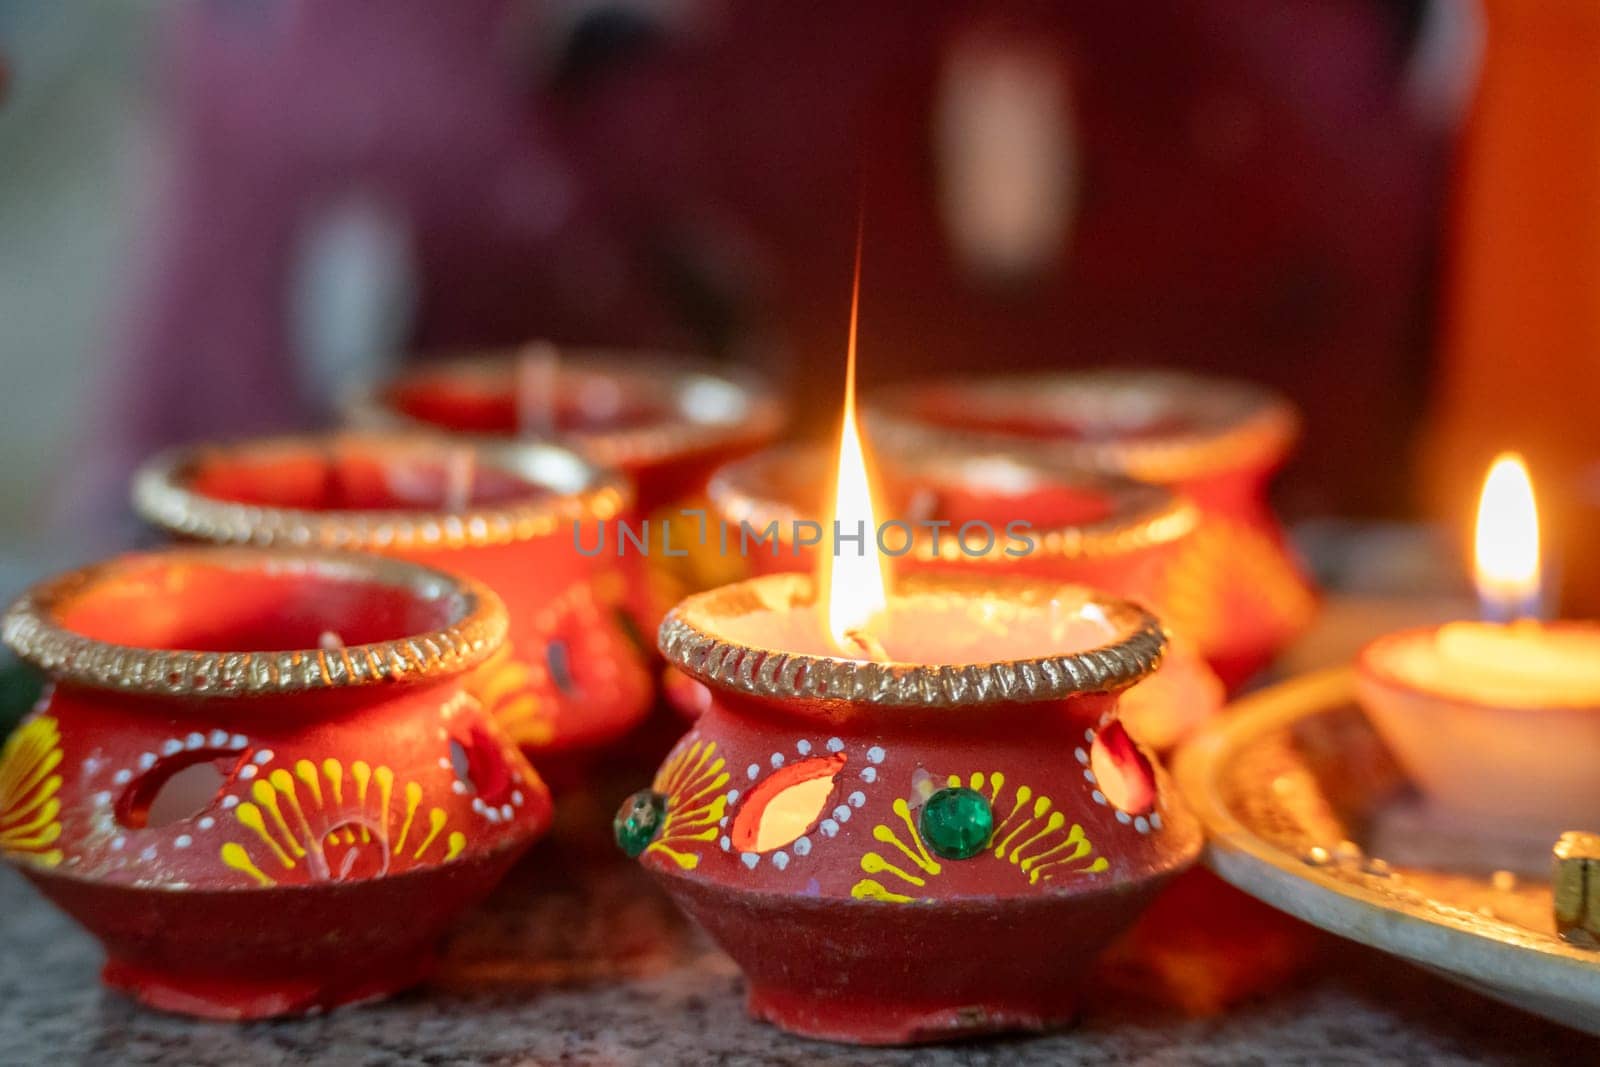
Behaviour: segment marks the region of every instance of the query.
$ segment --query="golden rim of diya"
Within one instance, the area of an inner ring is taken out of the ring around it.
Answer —
[[[816,604],[815,587],[809,574],[770,574],[690,596],[675,607],[662,622],[657,644],[669,662],[702,682],[761,697],[857,702],[894,707],[952,708],[982,704],[1041,702],[1083,693],[1114,692],[1136,684],[1159,667],[1167,641],[1157,618],[1135,604],[1076,585],[1044,580],[923,574],[907,576],[897,584],[896,594],[943,593],[979,600],[1003,600],[1009,604],[1040,605],[1067,595],[1094,605],[1118,633],[1114,639],[1094,648],[1040,658],[966,664],[918,664],[882,662],[766,648],[727,638],[718,623],[731,617]]]
[[[997,464],[1005,465],[1037,487],[1051,485],[1089,490],[1109,500],[1112,512],[1100,519],[1075,524],[1029,528],[1035,543],[1026,559],[1079,559],[1113,557],[1176,541],[1194,531],[1200,514],[1194,503],[1164,487],[1055,461],[1030,457],[1013,448],[974,452],[945,448],[897,459],[892,464],[894,474],[907,476],[932,490],[969,485],[992,489]],[[821,450],[813,448],[781,445],[722,466],[708,482],[707,496],[723,521],[747,523],[758,532],[776,520],[779,544],[789,544],[794,522],[817,520],[763,487],[787,469],[816,462],[819,485],[825,484]],[[937,553],[931,538],[915,537],[908,556],[921,562],[939,559],[968,563],[1016,563],[1017,559],[997,550],[974,556],[963,552],[954,525],[940,538]]]
[[[460,445],[429,434],[330,433],[253,439],[235,443],[190,446],[166,451],[145,463],[135,475],[132,491],[133,506],[142,518],[169,531],[209,542],[374,551],[473,548],[522,542],[552,535],[569,522],[611,520],[632,505],[632,488],[621,476],[602,470],[573,451],[552,444],[507,442]],[[528,493],[490,504],[467,504],[459,508],[317,509],[257,505],[208,495],[193,487],[195,476],[209,464],[261,464],[291,460],[321,460],[330,466],[344,456],[378,457],[400,463],[425,459],[443,468],[461,451],[469,455],[473,471],[490,471],[526,484]]]
[[[1292,404],[1280,394],[1256,384],[1167,370],[1095,370],[979,378],[894,387],[876,392],[864,403],[868,434],[890,452],[913,455],[939,444],[959,443],[967,448],[1002,451],[1023,449],[1076,466],[1151,481],[1168,482],[1216,474],[1247,465],[1276,463],[1288,452],[1299,432],[1300,420]],[[1063,433],[1054,435],[1043,429],[1036,435],[982,427],[987,418],[997,423],[1034,421],[1042,428],[1059,424]],[[940,421],[949,414],[957,417],[951,426]],[[1160,428],[1163,419],[1173,420],[1173,426]]]
[[[744,442],[766,440],[778,434],[785,421],[784,407],[776,394],[754,374],[674,354],[557,346],[556,376],[563,387],[581,395],[586,388],[598,391],[620,388],[648,404],[657,417],[614,428],[558,430],[553,436],[602,466],[624,468]],[[398,410],[391,399],[395,390],[435,382],[459,387],[472,386],[490,393],[516,389],[515,372],[527,349],[504,349],[445,354],[355,395],[345,408],[356,425],[452,431]],[[465,431],[451,435],[498,442],[505,436]]]
[[[292,554],[243,547],[182,547],[120,556],[45,580],[25,592],[0,619],[0,637],[18,656],[58,679],[102,689],[160,696],[256,696],[436,679],[462,673],[485,660],[503,643],[509,621],[500,597],[482,583],[408,562],[356,554]],[[449,621],[442,627],[386,640],[347,646],[265,651],[202,651],[125,645],[88,636],[66,627],[60,617],[73,602],[109,585],[188,567],[218,569],[286,577],[319,577],[335,581],[387,586],[411,593],[420,600],[446,603]]]

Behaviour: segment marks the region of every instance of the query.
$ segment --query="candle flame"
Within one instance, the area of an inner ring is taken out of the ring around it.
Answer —
[[[1540,544],[1537,509],[1528,470],[1520,454],[1507,452],[1497,456],[1488,471],[1480,498],[1475,535],[1475,575],[1478,594],[1487,611],[1496,618],[1508,618],[1535,614],[1540,591]]]
[[[858,233],[847,355],[847,377],[832,514],[836,530],[851,537],[859,527],[863,535],[860,545],[825,541],[822,563],[825,580],[819,584],[827,593],[828,632],[837,648],[853,653],[865,647],[871,656],[871,647],[861,639],[872,619],[887,607],[886,576],[876,541],[877,525],[867,464],[857,422],[855,388],[862,236]]]

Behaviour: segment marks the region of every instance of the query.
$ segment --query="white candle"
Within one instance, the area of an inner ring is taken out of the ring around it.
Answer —
[[[1532,834],[1549,836],[1588,823],[1600,809],[1600,775],[1595,775],[1594,758],[1600,751],[1600,626],[1580,623],[1544,623],[1529,617],[1540,603],[1537,510],[1527,472],[1518,456],[1499,456],[1485,481],[1476,530],[1476,573],[1485,615],[1511,622],[1459,622],[1386,636],[1366,646],[1358,663],[1361,702],[1398,759],[1431,801],[1448,809],[1471,812],[1487,821],[1519,822]]]

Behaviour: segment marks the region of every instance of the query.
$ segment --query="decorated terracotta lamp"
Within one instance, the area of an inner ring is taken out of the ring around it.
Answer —
[[[1540,557],[1537,515],[1530,479],[1519,457],[1507,454],[1497,459],[1486,479],[1480,505],[1475,543],[1479,594],[1489,621],[1463,621],[1385,636],[1366,647],[1358,662],[1358,682],[1363,708],[1428,801],[1444,815],[1467,816],[1485,831],[1552,841],[1564,831],[1590,828],[1600,812],[1600,775],[1594,774],[1593,755],[1600,751],[1600,626],[1591,622],[1539,622]]]
[[[601,467],[622,472],[633,481],[637,498],[632,520],[652,520],[659,544],[662,526],[673,526],[677,546],[694,545],[697,521],[680,515],[680,509],[702,507],[705,481],[718,464],[775,440],[784,420],[781,402],[757,378],[716,365],[666,354],[565,348],[539,343],[516,350],[437,360],[417,367],[355,399],[350,412],[357,425],[424,427],[469,439],[551,439],[570,447]],[[716,560],[703,551],[673,556],[659,550],[630,556],[630,568],[643,573],[638,608],[642,629],[653,632],[663,613],[684,593],[700,586],[717,571]]]
[[[881,471],[887,514],[896,517],[884,525],[884,546],[902,573],[933,571],[981,576],[1025,575],[1063,583],[1080,583],[1146,603],[1163,616],[1168,573],[1195,529],[1198,509],[1168,489],[1013,453],[970,453],[943,448],[914,457],[902,456]],[[830,473],[824,451],[786,446],[762,451],[719,468],[707,488],[713,510],[754,573],[813,572],[817,565],[816,546],[823,541],[822,506]],[[1137,738],[1157,749],[1167,750],[1220,709],[1224,696],[1221,684],[1182,633],[1172,632],[1161,669],[1122,697],[1122,717]],[[675,677],[668,688],[675,702],[695,712],[706,698]]]
[[[1200,507],[1201,521],[1168,572],[1161,601],[1164,621],[1196,642],[1205,658],[1230,687],[1253,675],[1311,621],[1315,599],[1304,573],[1290,553],[1265,497],[1266,485],[1292,445],[1299,423],[1290,405],[1279,396],[1254,386],[1169,372],[1084,372],[939,383],[891,389],[879,395],[868,413],[868,429],[887,457],[915,455],[937,446],[1014,451],[1172,487]]]
[[[1116,719],[1117,695],[1156,669],[1165,641],[1155,618],[1129,602],[1049,580],[933,574],[907,575],[890,591],[884,555],[858,542],[825,552],[820,581],[799,573],[766,575],[690,597],[668,614],[659,643],[669,662],[708,687],[708,707],[663,763],[651,787],[625,802],[614,823],[619,846],[639,859],[745,972],[751,1013],[805,1036],[868,1044],[897,1044],[1065,1024],[1075,1016],[1081,985],[1096,955],[1200,849],[1200,834],[1151,760]],[[871,537],[879,525],[854,412],[854,313],[851,356],[832,518]]]
[[[1155,619],[1126,602],[1039,580],[924,575],[905,579],[866,635],[878,657],[869,660],[838,650],[808,575],[770,575],[691,597],[663,624],[661,648],[672,663],[710,688],[710,706],[663,764],[651,788],[633,797],[618,816],[617,835],[746,973],[750,1012],[803,1035],[870,1044],[914,1042],[1067,1024],[1075,1015],[1082,983],[1095,957],[1200,850],[1200,834],[1149,757],[1134,744],[1116,717],[1117,692],[1145,678],[1158,662],[1163,638]]]
[[[509,639],[467,682],[496,720],[553,781],[569,785],[592,755],[621,737],[645,716],[652,701],[651,682],[625,597],[627,592],[616,558],[577,552],[573,526],[603,523],[624,512],[630,500],[626,484],[563,448],[536,444],[457,446],[415,435],[346,434],[253,440],[236,444],[199,446],[158,456],[135,479],[134,500],[140,515],[181,537],[214,542],[358,550],[400,557],[478,579],[497,591],[508,606]]]
[[[487,587],[412,564],[355,555],[287,555],[252,549],[191,547],[119,558],[46,581],[27,592],[3,618],[5,643],[50,676],[46,693],[0,755],[0,848],[46,895],[105,944],[105,982],[161,1010],[219,1018],[252,1018],[306,1012],[385,995],[423,978],[445,925],[490,888],[550,822],[550,798],[539,777],[465,689],[464,679],[501,646],[506,628],[505,608]]]

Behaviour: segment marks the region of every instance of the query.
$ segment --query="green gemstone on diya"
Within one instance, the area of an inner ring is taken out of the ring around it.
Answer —
[[[975,790],[963,787],[952,787],[939,790],[929,797],[921,811],[920,828],[922,836],[935,853],[946,859],[966,859],[978,854],[988,843],[994,827],[993,811],[989,800]]]
[[[667,798],[662,794],[648,790],[641,790],[628,797],[622,804],[613,820],[614,837],[619,847],[629,858],[635,858],[641,854],[656,836],[665,818]]]

